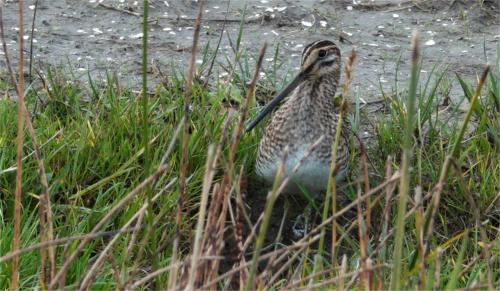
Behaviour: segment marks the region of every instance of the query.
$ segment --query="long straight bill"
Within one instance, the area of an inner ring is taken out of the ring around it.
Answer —
[[[303,74],[299,73],[289,84],[284,90],[283,90],[266,105],[258,114],[253,121],[247,124],[246,128],[246,132],[250,131],[268,114],[291,92],[302,82],[303,78]]]

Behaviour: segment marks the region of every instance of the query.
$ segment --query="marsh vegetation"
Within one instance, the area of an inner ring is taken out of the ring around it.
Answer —
[[[350,143],[351,159],[347,181],[335,187],[337,200],[318,201],[307,196],[287,200],[279,195],[279,186],[287,177],[278,177],[273,189],[261,187],[253,178],[253,168],[262,126],[245,135],[243,124],[257,113],[263,102],[286,84],[286,75],[280,76],[287,64],[279,44],[268,44],[266,51],[244,47],[246,23],[244,12],[230,41],[230,55],[199,39],[204,1],[199,1],[198,15],[193,19],[192,40],[187,68],[147,62],[149,16],[143,11],[142,75],[141,89],[123,83],[117,73],[108,70],[103,80],[87,72],[84,82],[70,66],[45,66],[33,69],[23,83],[23,60],[12,53],[12,72],[0,71],[0,288],[135,289],[199,288],[204,289],[316,289],[494,289],[499,287],[500,159],[500,46],[488,65],[472,75],[454,72],[452,65],[428,64],[415,35],[392,65],[394,78],[378,84],[379,99],[366,100],[357,86],[346,88],[338,100],[345,98],[348,105],[345,118],[353,133]],[[301,237],[294,236],[292,218],[302,212],[306,203],[311,210],[310,219]],[[354,85],[359,64],[355,61],[351,70]],[[152,69],[160,81],[148,83]],[[408,68],[405,79],[398,72],[406,64]],[[226,74],[215,74],[219,66],[225,68]]]

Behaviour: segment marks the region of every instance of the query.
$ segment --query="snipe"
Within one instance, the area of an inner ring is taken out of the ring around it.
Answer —
[[[320,40],[307,45],[302,52],[301,69],[299,73],[284,90],[273,99],[257,116],[255,120],[248,125],[247,131],[250,130],[279,104],[281,100],[294,90],[294,92],[274,114],[260,142],[256,163],[256,175],[270,184],[274,181],[277,169],[283,158],[284,150],[288,145],[288,155],[285,166],[285,175],[288,175],[310,146],[323,135],[326,136],[305,161],[293,177],[285,192],[293,192],[298,190],[297,183],[315,194],[326,190],[332,156],[332,145],[335,139],[336,128],[339,118],[339,111],[334,102],[334,96],[339,83],[341,68],[341,58],[340,51],[336,44],[328,40]],[[344,178],[347,169],[349,152],[348,148],[346,127],[343,126],[336,161],[339,166],[336,178],[338,181]]]

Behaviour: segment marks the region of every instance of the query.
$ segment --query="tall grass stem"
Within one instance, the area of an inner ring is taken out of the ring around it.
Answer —
[[[184,125],[182,138],[181,159],[181,167],[179,181],[179,194],[177,204],[177,210],[175,222],[175,234],[173,243],[171,265],[177,264],[178,251],[180,236],[180,229],[182,221],[182,214],[186,192],[186,181],[188,166],[188,150],[190,123],[190,108],[193,78],[195,67],[196,55],[198,44],[199,35],[201,24],[204,0],[198,0],[198,9],[193,36],[192,49],[186,79],[186,87],[184,95],[183,114],[183,123]],[[169,278],[169,289],[175,288],[177,284],[177,268],[172,268]]]
[[[12,251],[14,252],[20,249],[20,236],[21,214],[22,178],[23,169],[22,166],[22,150],[24,142],[24,73],[24,0],[19,0],[19,12],[18,16],[19,28],[18,38],[19,46],[18,50],[19,54],[19,63],[17,89],[18,102],[17,131],[17,148],[16,163],[17,165],[14,210],[14,226],[12,246]],[[17,290],[18,286],[18,266],[19,258],[15,256],[12,262],[11,285],[11,289]]]
[[[419,35],[418,31],[414,31],[411,44],[412,50],[410,85],[406,104],[405,129],[403,140],[403,153],[401,171],[401,178],[399,188],[398,210],[396,224],[396,233],[394,245],[392,270],[391,279],[391,290],[402,290],[402,282],[401,278],[402,270],[403,240],[404,236],[406,206],[409,193],[411,159],[415,115],[416,93],[418,81],[419,45]]]

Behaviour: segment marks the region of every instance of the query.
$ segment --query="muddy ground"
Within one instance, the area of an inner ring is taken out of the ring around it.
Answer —
[[[420,30],[423,53],[425,60],[422,73],[425,78],[435,64],[448,65],[450,70],[458,73],[472,81],[485,63],[495,61],[497,44],[499,40],[499,2],[495,0],[479,1],[475,0],[449,1],[419,0],[409,1],[389,0],[385,1],[361,0],[348,1],[290,0],[275,1],[269,0],[233,1],[207,0],[204,6],[204,16],[200,47],[210,42],[211,50],[215,48],[226,16],[226,26],[213,76],[224,76],[226,66],[225,54],[234,59],[229,39],[236,40],[243,10],[246,6],[245,23],[242,44],[251,56],[256,56],[260,47],[266,42],[271,46],[267,53],[265,66],[270,71],[273,65],[274,49],[279,43],[278,63],[285,62],[278,72],[278,80],[297,71],[303,46],[316,39],[329,39],[339,43],[344,56],[354,47],[357,51],[358,59],[355,65],[353,87],[365,101],[380,98],[379,84],[388,89],[394,86],[397,58],[402,57],[399,80],[407,80],[410,36],[414,29]],[[54,0],[39,2],[34,35],[34,49],[35,67],[42,68],[47,64],[60,64],[72,69],[79,78],[86,81],[88,69],[94,78],[104,79],[106,70],[117,71],[123,85],[137,86],[140,81],[142,30],[142,1],[120,0]],[[160,1],[150,0],[149,16],[150,20],[149,45],[150,61],[156,59],[168,74],[172,64],[183,72],[190,54],[197,2],[189,0]],[[17,17],[17,1],[7,0],[4,9],[4,18],[7,42],[11,57],[17,54],[16,34],[18,30]],[[27,0],[26,34],[29,35],[35,0]],[[458,84],[452,79],[451,100],[462,97]],[[153,85],[160,80],[152,73],[150,80]],[[2,56],[0,64],[4,68],[4,60]]]

